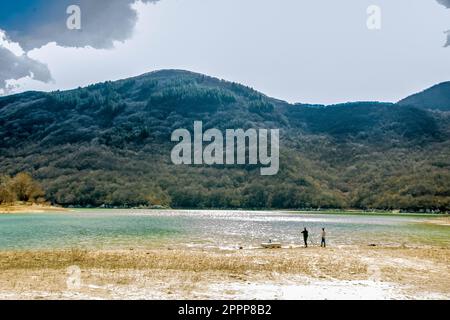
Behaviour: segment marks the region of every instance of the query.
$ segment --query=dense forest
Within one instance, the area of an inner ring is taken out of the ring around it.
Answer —
[[[396,209],[414,211],[450,211],[450,84],[443,84],[403,100],[397,104],[370,102],[350,103],[331,106],[292,104],[268,97],[248,87],[185,71],[165,70],[114,82],[107,82],[69,91],[48,93],[30,92],[0,98],[0,175],[8,177],[25,171],[38,181],[43,190],[36,195],[59,205],[70,206],[120,207],[125,206],[164,206],[178,208],[327,208]],[[201,165],[175,166],[170,162],[170,152],[174,145],[170,138],[172,131],[179,128],[193,129],[193,121],[203,121],[204,129],[212,128],[225,129],[251,128],[280,129],[280,170],[276,176],[260,176],[258,166]]]

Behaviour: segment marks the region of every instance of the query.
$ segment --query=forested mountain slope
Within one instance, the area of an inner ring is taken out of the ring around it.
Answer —
[[[444,107],[449,95],[432,94],[420,99],[409,98],[398,104],[366,102],[327,106],[291,104],[268,97],[248,87],[185,71],[163,70],[124,80],[103,83],[70,91],[46,93],[30,92],[0,98],[0,167],[3,174],[13,175],[23,171],[28,172],[41,183],[49,200],[62,205],[107,206],[165,205],[174,207],[221,208],[365,208],[419,210],[433,209],[450,210],[450,116]],[[258,166],[174,166],[170,160],[170,152],[175,144],[169,140],[173,130],[180,128],[192,129],[194,121],[203,121],[204,129],[279,128],[281,132],[280,170],[277,176],[260,176]]]

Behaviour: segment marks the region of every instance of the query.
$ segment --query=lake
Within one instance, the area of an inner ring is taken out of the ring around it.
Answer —
[[[358,245],[391,245],[426,246],[431,245],[450,246],[450,226],[422,223],[432,217],[408,215],[404,216],[310,213],[300,213],[269,211],[211,211],[181,210],[117,210],[81,209],[66,213],[26,214],[16,214],[0,215],[0,250],[24,249],[81,248],[103,249],[172,247],[215,248],[231,249],[241,246],[245,248],[257,247],[270,239],[280,241],[285,245],[299,245],[303,242],[300,233],[304,226],[308,228],[312,245],[320,245],[320,229],[325,226],[328,235],[327,239],[329,246]]]

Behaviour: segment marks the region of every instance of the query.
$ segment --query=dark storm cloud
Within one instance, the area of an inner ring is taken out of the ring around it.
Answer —
[[[137,21],[137,12],[130,6],[138,0],[48,0],[44,1],[30,1],[26,7],[15,7],[5,3],[0,4],[0,10],[12,10],[8,16],[0,15],[0,29],[4,30],[9,41],[16,42],[26,51],[43,46],[51,42],[56,42],[59,46],[72,47],[84,47],[88,46],[98,49],[113,48],[113,41],[123,41],[131,37],[134,28]],[[18,57],[7,49],[0,46],[0,89],[6,89],[6,80],[17,79],[27,76],[46,83],[51,80],[51,75],[47,66],[25,55]],[[66,9],[71,5],[78,5],[81,10],[81,30],[69,30],[66,23],[69,16]],[[140,0],[144,3],[156,2],[160,0]],[[7,19],[10,15],[13,19]]]
[[[33,79],[38,80],[44,82],[49,82],[51,79],[51,75],[46,65],[34,60],[30,58],[26,55],[17,56],[9,50],[3,47],[0,47],[0,89],[5,89],[7,80],[15,79],[19,79],[24,77],[29,76]]]
[[[23,49],[27,51],[54,42],[61,46],[72,47],[81,47],[90,46],[97,49],[111,48],[114,41],[123,41],[130,38],[137,20],[137,13],[131,6],[136,0],[49,0],[37,3],[31,10],[26,10],[16,13],[15,19],[21,23],[10,23],[4,26],[0,20],[0,28],[5,30],[10,38],[21,45]],[[69,30],[65,24],[69,16],[66,11],[70,5],[78,5],[81,10],[81,30]],[[156,2],[159,0],[140,0],[145,3]]]

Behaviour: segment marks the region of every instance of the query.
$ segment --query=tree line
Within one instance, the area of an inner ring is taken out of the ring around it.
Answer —
[[[45,193],[43,189],[39,183],[32,178],[30,174],[23,172],[12,177],[8,175],[0,175],[0,204],[12,204],[18,202],[40,203],[45,202]]]

